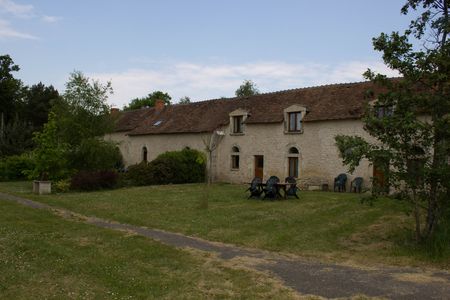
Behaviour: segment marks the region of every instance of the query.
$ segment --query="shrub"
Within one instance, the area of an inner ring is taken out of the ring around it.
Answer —
[[[34,169],[28,173],[30,179],[51,180],[55,180],[65,178],[67,178],[70,172],[68,166],[69,162],[67,158],[67,152],[70,147],[66,144],[61,142],[58,135],[57,115],[53,112],[49,112],[48,122],[44,126],[42,132],[35,133],[33,140],[36,144],[36,147],[33,152],[35,164]]]
[[[71,182],[69,179],[61,179],[63,180],[59,180],[54,183],[52,189],[54,192],[61,193],[65,193],[69,191],[70,190]]]
[[[101,189],[111,189],[115,187],[117,183],[118,175],[115,171],[80,171],[72,177],[71,182],[71,189],[78,190],[89,191]]]
[[[144,162],[141,163],[129,166],[126,175],[126,180],[129,180],[132,185],[142,186],[143,185],[150,185],[154,183],[153,175],[152,171],[148,163]]]
[[[196,150],[186,148],[181,151],[173,151],[164,153],[160,155],[154,160],[149,163],[143,163],[135,165],[129,167],[127,177],[134,185],[168,184],[192,183],[204,181],[205,175],[205,159],[203,154]]]
[[[35,164],[31,155],[26,153],[25,154],[10,156],[5,158],[0,161],[0,180],[18,180],[27,178],[26,173],[35,168]]]
[[[87,170],[91,171],[102,170],[119,169],[123,167],[122,156],[117,146],[112,142],[106,141],[96,138],[90,138],[81,141],[81,144],[75,149],[71,151],[70,158],[72,168],[78,170]]]

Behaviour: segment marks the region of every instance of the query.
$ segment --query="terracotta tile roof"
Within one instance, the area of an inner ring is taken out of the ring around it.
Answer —
[[[129,131],[129,135],[137,135],[171,133],[191,133],[210,132],[221,126],[229,123],[229,113],[239,108],[249,111],[250,116],[246,119],[247,124],[284,122],[283,110],[292,105],[297,104],[307,108],[307,116],[302,120],[306,122],[328,120],[351,119],[360,118],[364,111],[364,104],[368,101],[367,96],[368,89],[374,91],[379,90],[370,82],[361,82],[357,83],[339,84],[296,89],[263,94],[247,97],[210,100],[185,104],[167,105],[162,111],[158,111],[153,108],[142,109],[123,113],[117,122],[116,131]]]
[[[115,124],[115,132],[123,132],[130,131],[136,128],[146,117],[151,115],[152,113],[153,108],[151,109],[140,109],[129,111],[121,111],[119,116]]]

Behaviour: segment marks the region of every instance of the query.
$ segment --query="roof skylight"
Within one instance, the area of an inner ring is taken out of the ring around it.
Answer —
[[[153,125],[154,126],[159,126],[162,122],[162,120],[160,120],[156,121]]]

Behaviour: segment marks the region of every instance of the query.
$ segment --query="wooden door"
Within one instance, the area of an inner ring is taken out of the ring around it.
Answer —
[[[378,164],[374,164],[373,167],[373,183],[375,186],[375,187],[379,189],[379,192],[386,192],[387,188],[384,171],[382,167]]]
[[[255,177],[259,177],[259,178],[263,179],[263,175],[264,161],[264,157],[261,155],[255,155],[255,164],[254,162],[255,170]]]
[[[298,157],[289,157],[288,159],[289,165],[288,176],[296,178],[298,178],[299,173],[298,169],[299,171]]]

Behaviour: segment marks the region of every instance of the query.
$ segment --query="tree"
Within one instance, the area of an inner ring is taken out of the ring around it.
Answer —
[[[155,104],[156,100],[162,100],[166,103],[164,104],[170,105],[171,96],[167,93],[165,93],[161,91],[155,91],[152,93],[148,94],[148,96],[141,98],[136,98],[132,100],[131,101],[128,106],[124,106],[123,109],[126,110],[131,110],[138,109],[144,107],[153,107]]]
[[[113,124],[110,115],[110,107],[107,103],[108,96],[113,93],[112,87],[110,82],[103,84],[98,81],[87,78],[82,72],[76,71],[71,74],[66,86],[65,92],[61,98],[55,101],[53,109],[58,118],[58,126],[61,137],[65,142],[75,147],[81,144],[81,141],[88,138],[99,137],[112,130]]]
[[[22,98],[22,90],[23,86],[22,82],[18,79],[14,78],[12,73],[20,70],[19,66],[14,64],[14,62],[9,55],[2,55],[0,58],[0,115],[6,125],[7,124],[16,117],[17,108]]]
[[[34,140],[37,145],[33,152],[34,156],[35,168],[29,172],[29,178],[44,180],[65,178],[70,173],[69,170],[67,156],[69,145],[62,141],[58,133],[58,123],[56,114],[54,112],[50,112],[48,121],[44,126],[43,131],[35,134]]]
[[[236,97],[243,97],[255,95],[259,94],[259,91],[255,83],[250,80],[244,80],[244,81],[240,86],[235,92]]]
[[[98,81],[90,79],[77,70],[71,74],[66,86],[66,90],[62,97],[55,101],[52,112],[56,117],[57,136],[60,143],[66,145],[65,158],[68,162],[67,166],[68,170],[105,169],[112,169],[119,161],[115,145],[102,140],[103,136],[113,129],[113,120],[110,114],[110,107],[107,103],[108,97],[113,91],[110,83],[103,84]]]
[[[187,96],[183,96],[185,97],[180,98],[178,103],[181,104],[187,104],[191,103],[191,101],[190,97]]]
[[[20,120],[17,114],[15,118],[11,120],[6,124],[0,120],[0,157],[2,157],[21,154],[26,151],[32,149],[33,145],[32,136],[33,138],[33,133],[31,128],[27,122]]]
[[[33,128],[33,130],[41,130],[43,126],[48,120],[48,115],[51,108],[53,102],[57,100],[60,97],[58,92],[52,85],[46,86],[40,82],[40,83],[34,85],[29,88],[26,88],[24,94],[24,101],[22,111],[23,119],[27,121]]]
[[[417,241],[429,241],[440,227],[447,226],[450,210],[450,168],[449,164],[450,144],[450,44],[448,38],[450,28],[449,9],[449,0],[408,0],[401,11],[404,15],[411,11],[421,10],[419,16],[411,22],[407,30],[402,34],[394,32],[389,35],[384,33],[372,40],[375,50],[382,52],[384,61],[389,67],[398,71],[403,77],[395,80],[369,70],[364,74],[366,78],[381,86],[386,91],[377,95],[377,101],[372,108],[369,104],[364,118],[365,128],[371,136],[375,138],[376,142],[369,142],[360,137],[350,136],[336,136],[336,142],[344,162],[352,171],[359,163],[361,159],[366,158],[372,163],[383,162],[385,174],[389,182],[411,205],[415,222],[415,233]],[[419,41],[414,45],[414,40]]]

